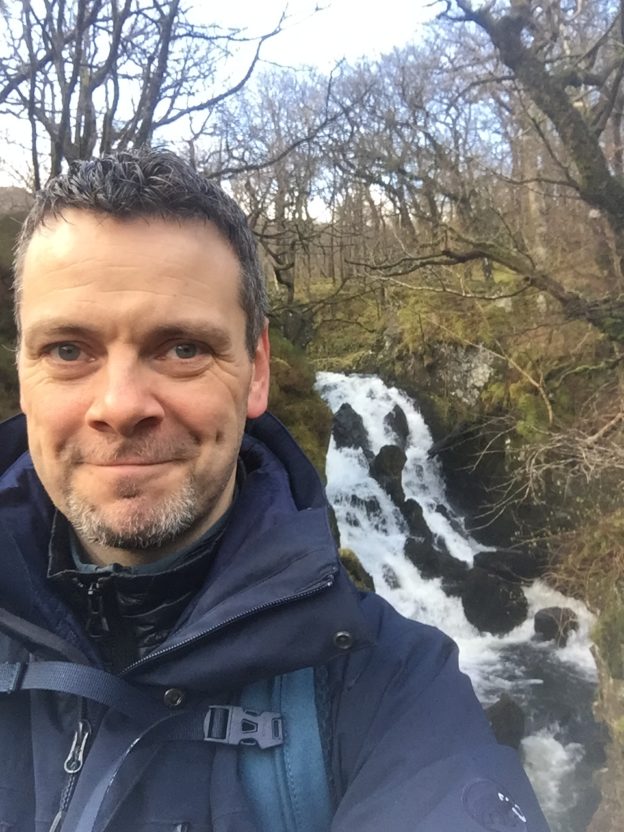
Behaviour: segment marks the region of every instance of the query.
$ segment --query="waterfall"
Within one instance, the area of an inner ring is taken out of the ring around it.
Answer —
[[[334,413],[346,402],[361,417],[368,447],[338,447],[332,437],[327,458],[327,492],[336,514],[343,546],[353,550],[375,582],[376,590],[403,615],[440,628],[458,642],[461,667],[471,678],[480,701],[487,708],[505,693],[523,708],[526,728],[520,751],[525,766],[553,832],[584,832],[598,799],[592,784],[592,772],[602,764],[600,733],[593,719],[591,706],[596,692],[596,669],[590,650],[591,615],[582,603],[558,593],[539,580],[523,588],[529,616],[504,636],[496,636],[481,632],[467,620],[461,598],[446,592],[441,577],[425,578],[404,552],[409,531],[404,514],[370,472],[371,459],[385,445],[403,445],[406,460],[402,475],[404,497],[418,502],[435,548],[439,548],[470,567],[476,554],[487,549],[467,533],[462,519],[448,503],[439,463],[427,455],[433,439],[416,405],[401,391],[388,387],[377,377],[323,372],[318,374],[316,388]],[[572,608],[578,619],[578,630],[571,633],[565,646],[557,648],[553,641],[536,641],[532,616],[540,609],[553,606]],[[405,416],[407,436],[399,437],[388,416],[398,405]]]

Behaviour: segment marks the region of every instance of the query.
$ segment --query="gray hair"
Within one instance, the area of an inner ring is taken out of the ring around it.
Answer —
[[[19,334],[20,330],[19,316],[22,292],[22,273],[25,254],[34,233],[49,218],[62,217],[64,210],[75,209],[113,216],[120,219],[157,218],[182,221],[198,219],[212,222],[231,245],[241,264],[240,302],[246,317],[246,344],[249,355],[253,356],[268,313],[268,301],[264,278],[258,257],[255,239],[243,212],[236,202],[217,185],[197,172],[186,162],[172,152],[159,149],[142,148],[115,152],[97,159],[71,163],[67,172],[52,178],[36,196],[34,204],[23,225],[15,250],[14,270],[15,316]]]

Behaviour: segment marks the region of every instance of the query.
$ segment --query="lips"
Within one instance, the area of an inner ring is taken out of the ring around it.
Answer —
[[[115,459],[114,461],[102,462],[101,461],[89,463],[98,467],[126,467],[147,466],[151,466],[169,463],[175,461],[171,459],[157,459],[153,460],[139,459],[127,459],[121,460]]]

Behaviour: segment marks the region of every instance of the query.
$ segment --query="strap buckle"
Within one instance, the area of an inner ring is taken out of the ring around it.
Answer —
[[[262,749],[274,747],[283,744],[283,722],[281,714],[267,711],[258,712],[237,706],[225,705],[215,705],[209,707],[204,720],[204,741],[233,745],[244,745],[257,746]]]
[[[17,662],[13,663],[3,662],[0,665],[0,693],[5,694],[11,694],[21,689],[24,676],[28,665],[24,662]]]

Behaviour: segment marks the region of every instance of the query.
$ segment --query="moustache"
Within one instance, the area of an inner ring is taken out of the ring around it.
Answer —
[[[75,447],[68,449],[68,460],[72,465],[88,464],[97,465],[134,464],[156,464],[169,461],[190,459],[194,454],[196,443],[175,441],[135,440],[124,442],[112,448],[99,446],[84,448]]]

